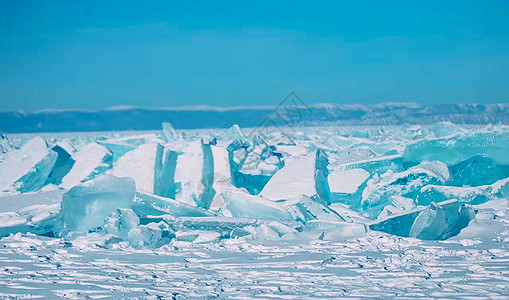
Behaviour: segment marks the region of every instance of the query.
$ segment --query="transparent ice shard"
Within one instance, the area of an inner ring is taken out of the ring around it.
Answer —
[[[166,142],[170,143],[175,141],[178,140],[178,135],[173,127],[171,123],[165,122],[163,122],[162,125],[162,133],[164,138]]]
[[[445,233],[448,229],[448,223],[446,217],[445,210],[441,207],[437,205],[433,202],[425,209],[421,211],[415,220],[410,230],[409,235],[411,237],[427,240],[435,240],[440,239]]]
[[[314,200],[326,204],[330,204],[330,192],[327,180],[328,172],[327,166],[328,161],[324,151],[319,149],[303,157],[287,162],[284,167],[275,174],[267,183],[260,194],[264,198],[272,200],[284,200],[304,195],[312,198]]]
[[[242,131],[239,126],[240,125],[235,124],[225,132],[224,136],[224,140],[236,140],[242,142],[247,142],[248,139],[247,138]]]
[[[72,168],[62,179],[61,187],[66,188],[70,188],[82,182],[92,179],[96,176],[102,174],[107,170],[111,168],[113,161],[111,151],[95,142],[93,142],[86,145],[71,156],[75,162]]]
[[[70,231],[76,231],[87,232],[102,226],[109,215],[118,208],[130,208],[134,199],[135,189],[134,179],[128,178],[120,178],[108,175],[105,175],[72,188],[67,192],[63,196],[61,207],[62,217],[64,228]]]
[[[404,159],[406,163],[415,164],[425,160],[432,161],[441,161],[449,165],[454,165],[471,157],[482,154],[489,156],[498,164],[505,165],[509,165],[509,157],[506,150],[509,149],[509,132],[492,131],[494,132],[482,132],[456,135],[455,136],[429,140],[423,140],[407,146],[404,152]]]

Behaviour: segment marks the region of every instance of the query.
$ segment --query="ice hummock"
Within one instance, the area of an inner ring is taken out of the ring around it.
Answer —
[[[49,148],[45,140],[40,137],[35,137],[24,144],[19,150],[15,150],[8,153],[3,161],[0,162],[0,191],[11,191],[16,190],[23,193],[26,192],[36,191],[40,189],[44,186],[49,175],[52,170],[54,165],[57,160],[58,154]]]

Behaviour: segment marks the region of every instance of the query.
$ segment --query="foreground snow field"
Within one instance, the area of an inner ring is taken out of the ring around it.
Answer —
[[[176,131],[166,122],[158,132],[119,132],[2,135],[0,160],[0,297],[131,298],[278,298],[293,299],[353,297],[457,298],[482,297],[506,299],[509,295],[509,129],[505,126],[463,126],[443,122],[424,126],[326,126],[287,128],[242,129],[236,126],[226,130],[192,130]]]

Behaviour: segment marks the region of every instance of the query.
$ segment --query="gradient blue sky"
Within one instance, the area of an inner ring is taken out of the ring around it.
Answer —
[[[196,105],[235,106],[244,105],[276,105],[289,91],[295,91],[308,103],[344,103],[413,102],[509,102],[509,1],[308,1],[222,1],[220,5],[205,1],[0,1],[0,110],[58,108],[96,108],[124,105],[149,107]]]

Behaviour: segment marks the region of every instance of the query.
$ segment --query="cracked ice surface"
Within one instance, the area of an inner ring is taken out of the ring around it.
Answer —
[[[0,205],[0,298],[60,297],[65,298],[128,298],[223,299],[280,298],[295,299],[352,297],[403,298],[506,298],[509,293],[509,166],[507,158],[509,128],[504,126],[462,126],[444,122],[431,125],[368,127],[323,126],[295,128],[286,135],[276,131],[248,136],[251,131],[237,126],[224,130],[176,130],[167,122],[159,132],[120,132],[26,135],[8,135],[8,147],[2,147]]]

